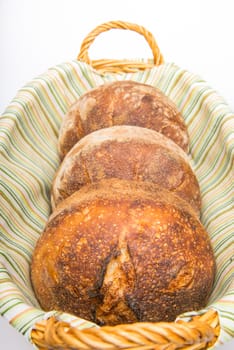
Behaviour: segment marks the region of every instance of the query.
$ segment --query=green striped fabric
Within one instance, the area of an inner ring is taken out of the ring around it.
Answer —
[[[59,164],[57,149],[58,132],[63,117],[71,104],[86,91],[108,81],[130,79],[158,87],[175,102],[185,119],[190,137],[190,160],[200,184],[202,195],[202,214],[201,219],[211,238],[217,263],[217,272],[213,291],[207,308],[213,308],[219,312],[221,327],[221,334],[215,346],[225,342],[234,336],[234,297],[233,266],[234,189],[233,182],[234,115],[223,99],[199,77],[171,63],[167,63],[149,70],[135,73],[101,75],[86,64],[75,60],[55,66],[29,83],[21,89],[0,118],[0,286],[0,312],[13,326],[30,340],[30,332],[36,321],[47,318],[53,314],[62,319],[70,322],[80,329],[95,326],[91,323],[67,314],[55,311],[47,312],[41,310],[34,296],[30,282],[29,271],[32,253],[36,242],[44,227],[50,212],[50,191],[52,179]],[[180,316],[184,317],[205,312],[207,309],[193,312]]]

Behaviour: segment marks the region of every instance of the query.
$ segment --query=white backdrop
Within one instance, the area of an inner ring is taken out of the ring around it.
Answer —
[[[20,88],[39,74],[43,73],[50,67],[68,60],[76,58],[82,41],[89,32],[101,23],[112,20],[122,20],[142,25],[152,32],[166,61],[172,62],[194,73],[198,74],[225,99],[234,111],[234,13],[232,0],[159,0],[82,0],[0,0],[0,113],[2,113]],[[90,58],[122,58],[151,57],[152,53],[143,37],[136,33],[127,31],[112,30],[100,35],[95,41],[90,49],[89,54]],[[23,350],[32,349],[30,345],[0,318],[0,344],[8,350],[19,349]]]
[[[114,20],[124,20],[142,25],[152,32],[157,41],[166,61],[174,62],[178,65],[194,73],[198,74],[204,79],[225,98],[229,105],[234,109],[234,13],[232,0],[176,0],[141,0],[92,0],[0,0],[0,114],[5,109],[20,87],[52,66],[77,57],[82,40],[90,31],[103,22]],[[105,57],[120,58],[151,57],[152,55],[148,45],[141,35],[129,31],[113,30],[99,36],[90,49],[90,58],[101,58]]]

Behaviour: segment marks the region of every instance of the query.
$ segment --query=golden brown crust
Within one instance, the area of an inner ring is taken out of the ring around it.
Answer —
[[[199,309],[205,306],[212,288],[215,268],[215,263],[208,235],[190,207],[186,202],[172,193],[150,183],[113,179],[109,179],[84,187],[60,203],[52,215],[34,251],[31,269],[31,277],[36,295],[42,307],[47,310],[56,309],[72,313],[80,317],[102,324],[114,324],[141,321],[171,321],[182,312]]]
[[[160,132],[177,143],[187,154],[188,150],[188,133],[183,119],[175,104],[158,89],[150,85],[132,81],[114,81],[116,82],[106,83],[83,94],[71,107],[65,116],[60,130],[59,141],[59,152],[62,159],[66,154],[79,139],[96,130],[116,125],[134,125],[148,128]]]
[[[189,163],[187,154],[178,146],[172,141],[160,133],[146,128],[122,125],[107,128],[96,131],[86,136],[76,143],[65,157],[56,174],[53,182],[51,196],[52,204],[53,208],[61,201],[86,184],[96,182],[106,178],[119,178],[131,180],[150,181],[175,193],[186,200],[192,205],[198,216],[200,215],[201,201],[199,185],[195,175]]]

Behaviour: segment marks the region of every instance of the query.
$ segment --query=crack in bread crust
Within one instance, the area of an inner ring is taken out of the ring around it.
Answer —
[[[127,232],[125,228],[119,233],[118,244],[111,256],[111,257],[105,269],[105,274],[100,292],[103,297],[102,302],[97,308],[95,318],[97,323],[102,324],[116,324],[129,322],[129,320],[137,322],[137,318],[129,305],[127,300],[128,294],[132,293],[134,289],[136,276],[134,267],[129,253],[128,244],[126,238]]]

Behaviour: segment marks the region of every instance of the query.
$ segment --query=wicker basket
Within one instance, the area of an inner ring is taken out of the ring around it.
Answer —
[[[55,66],[23,87],[2,115],[0,121],[1,216],[0,249],[0,312],[8,321],[30,341],[40,349],[103,349],[107,350],[122,349],[148,350],[153,349],[202,349],[213,348],[233,338],[234,322],[233,244],[233,181],[234,115],[223,99],[199,77],[171,63],[165,63],[154,38],[145,28],[134,24],[118,21],[112,21],[99,26],[90,33],[82,43],[78,59]],[[180,315],[174,323],[139,323],[110,327],[100,327],[90,322],[56,310],[49,312],[41,310],[32,291],[29,274],[31,257],[36,242],[43,229],[50,212],[50,185],[59,163],[57,148],[57,138],[61,121],[69,106],[84,92],[105,82],[128,79],[153,85],[159,88],[174,101],[184,117],[188,128],[190,139],[191,164],[195,171],[200,184],[202,195],[202,221],[211,239],[215,254],[217,266],[217,272],[213,290],[209,303],[205,309]],[[123,60],[89,60],[88,49],[99,34],[113,28],[132,30],[144,36],[153,52],[153,59]]]

